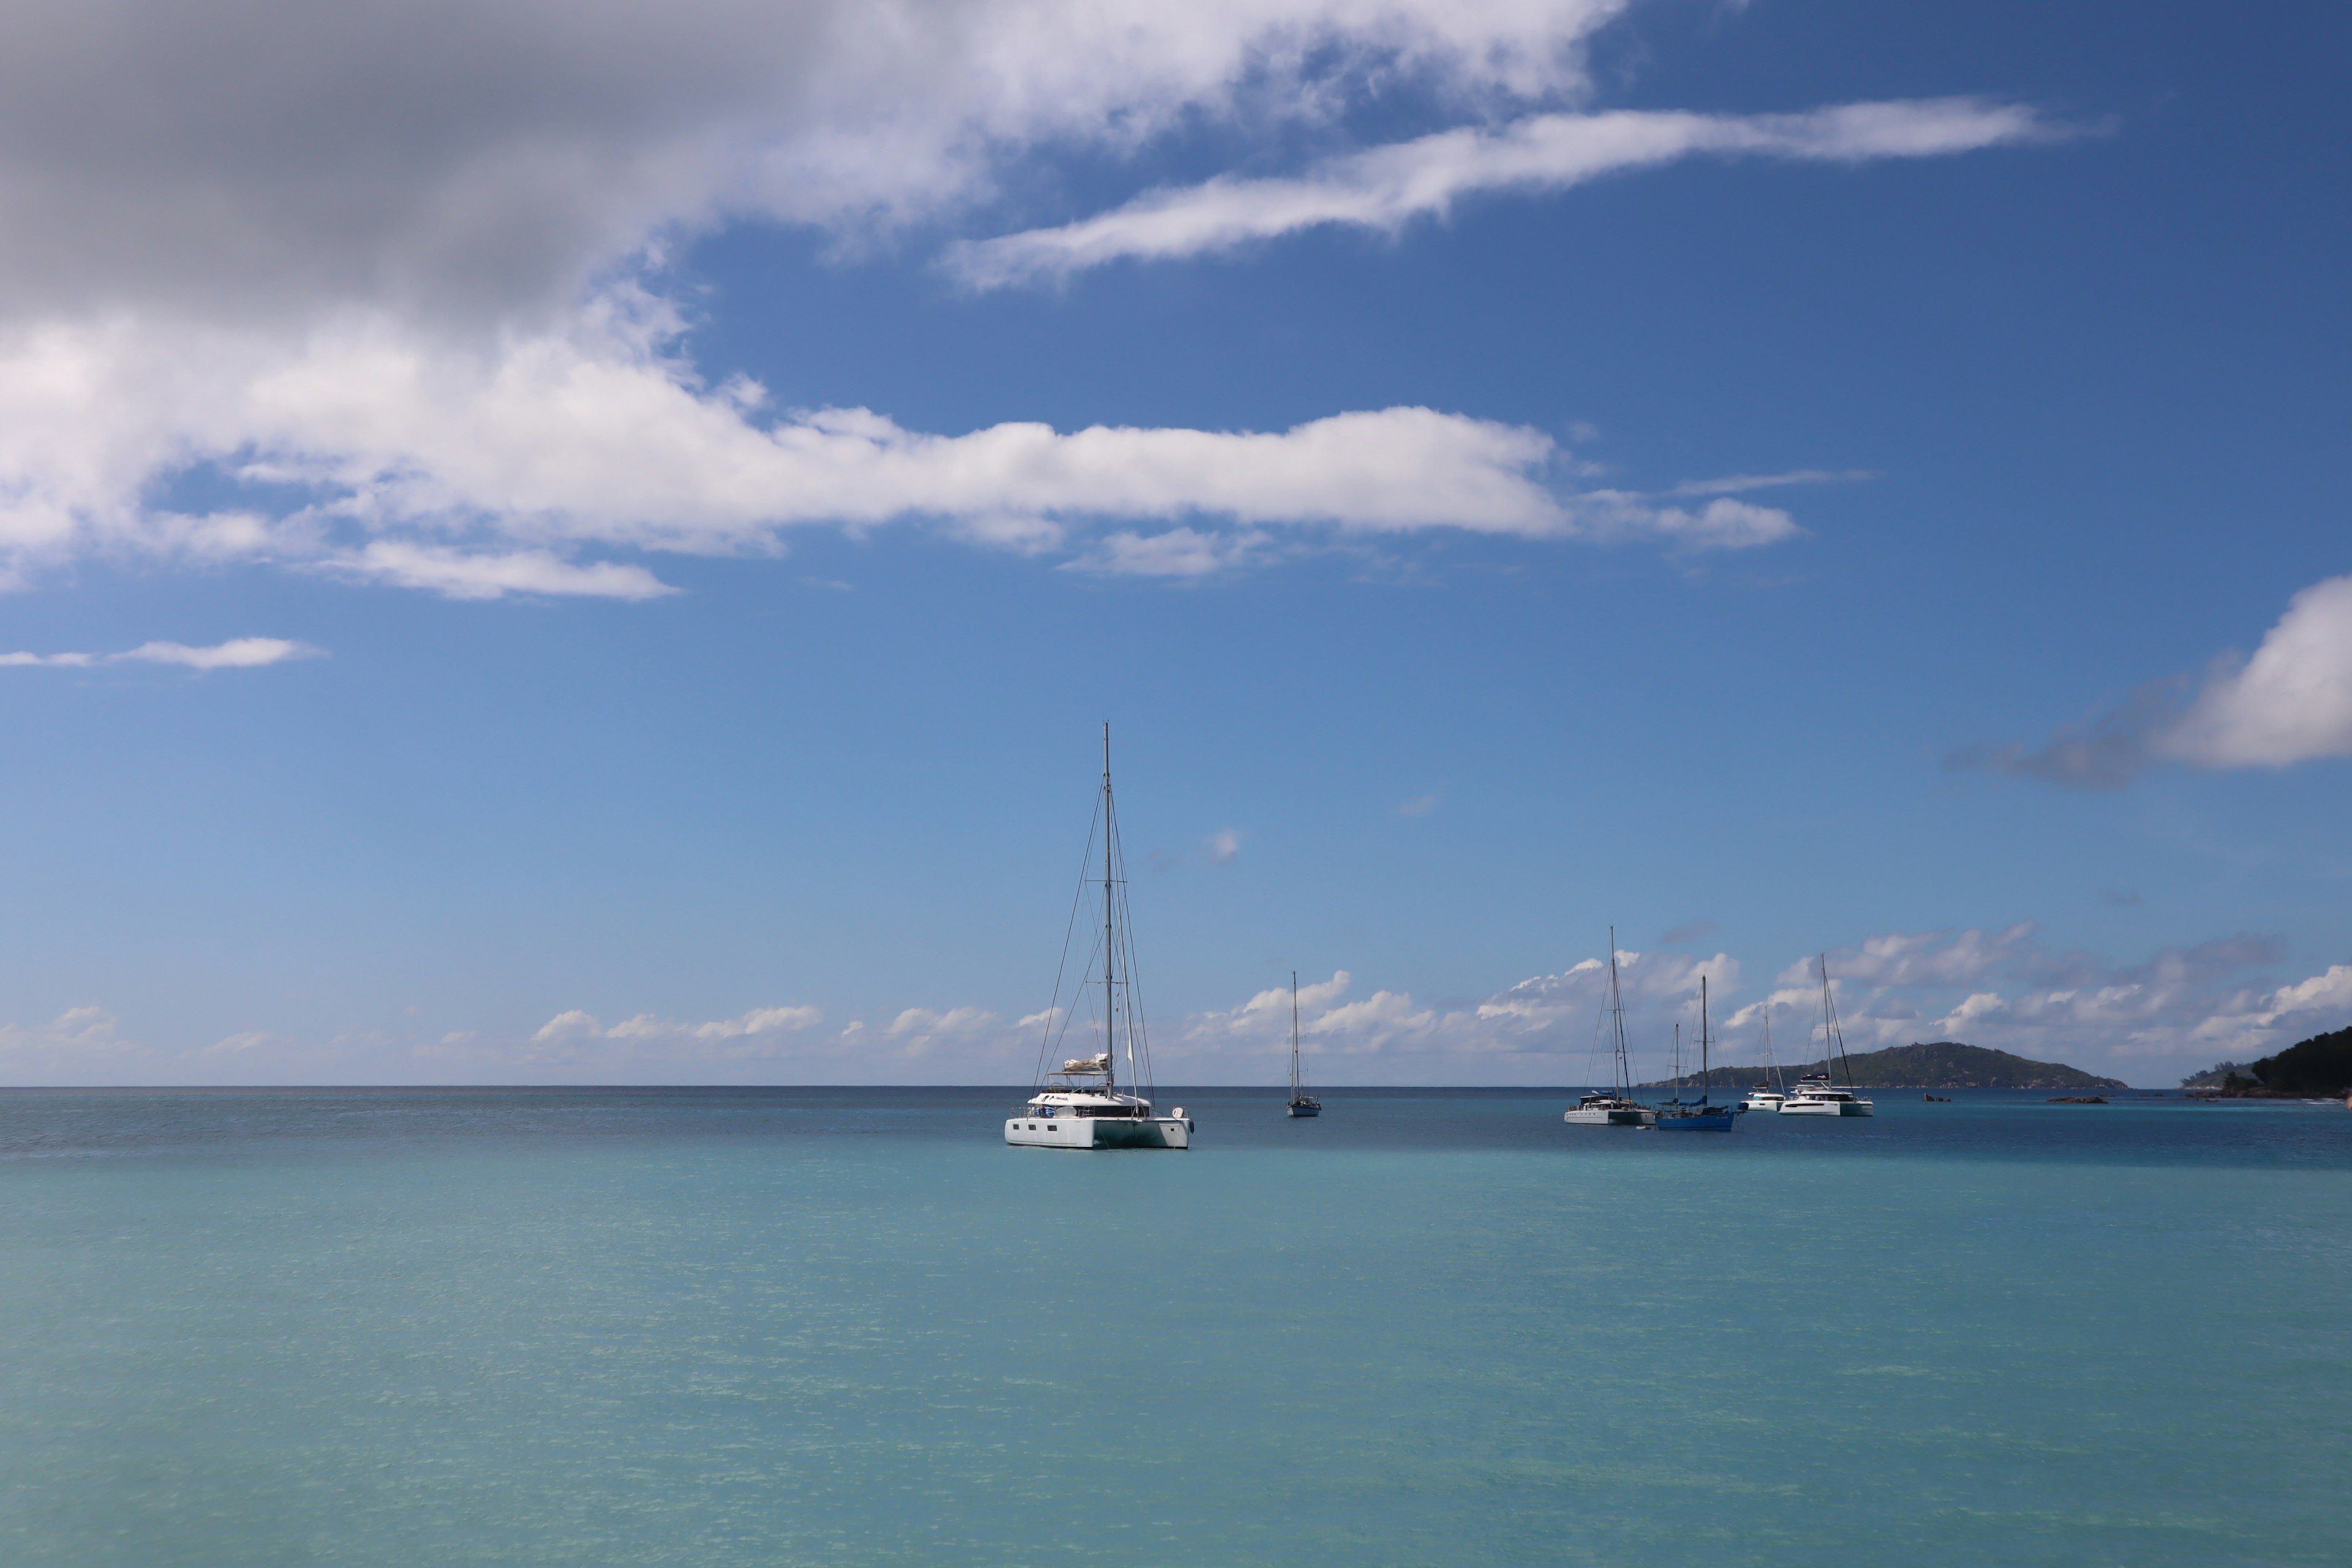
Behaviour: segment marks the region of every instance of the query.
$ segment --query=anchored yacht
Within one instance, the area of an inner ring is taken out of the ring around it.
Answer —
[[[1677,1073],[1676,1095],[1669,1105],[1659,1108],[1655,1126],[1660,1131],[1732,1131],[1739,1110],[1730,1105],[1717,1107],[1711,1103],[1709,1081],[1711,1075],[1708,1054],[1710,1042],[1707,1005],[1707,976],[1701,975],[1701,1007],[1699,1096],[1696,1101],[1683,1100]],[[1679,1058],[1679,1032],[1675,1055]]]
[[[1625,1040],[1613,928],[1610,930],[1610,995],[1607,1012],[1613,1026],[1613,1088],[1586,1092],[1578,1103],[1564,1111],[1564,1123],[1573,1126],[1601,1126],[1654,1127],[1659,1117],[1655,1109],[1633,1100]]]
[[[1091,1004],[1094,987],[1101,987],[1101,1013],[1096,1020],[1101,1049],[1087,1057],[1064,1058],[1059,1068],[1045,1072],[1044,1064],[1060,1054],[1075,1006],[1065,1008],[1058,981],[1041,1041],[1038,1091],[1004,1123],[1008,1145],[1061,1149],[1188,1149],[1194,1124],[1180,1106],[1168,1115],[1154,1111],[1147,1031],[1141,1018],[1109,763],[1109,731],[1104,726],[1103,773],[1095,822],[1102,845],[1100,882],[1082,872],[1081,893],[1099,888],[1101,921],[1092,933],[1102,963],[1097,979],[1091,958],[1080,970],[1088,976],[1074,988]],[[1077,929],[1075,912],[1063,955],[1066,973]],[[1122,1091],[1118,1076],[1123,1046],[1127,1081],[1144,1092]],[[1084,864],[1094,866],[1094,843],[1091,834]]]
[[[1874,1102],[1853,1092],[1851,1068],[1844,1051],[1823,954],[1820,963],[1822,1000],[1824,1058],[1823,1070],[1800,1079],[1795,1090],[1779,1108],[1779,1114],[1829,1117],[1874,1117]],[[1832,1076],[1842,1063],[1845,1068],[1846,1084],[1840,1087]]]
[[[1290,1096],[1286,1104],[1286,1114],[1292,1118],[1319,1118],[1321,1106],[1319,1099],[1306,1093],[1300,1058],[1297,975],[1293,972],[1293,1047],[1291,1055]]]
[[[1762,1006],[1762,1019],[1765,1057],[1765,1082],[1752,1086],[1742,1104],[1743,1110],[1777,1112],[1785,1102],[1787,1096],[1770,1042],[1770,1016],[1772,1005],[1769,997]]]

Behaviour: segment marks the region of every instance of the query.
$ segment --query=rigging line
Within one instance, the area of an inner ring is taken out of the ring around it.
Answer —
[[[1136,1047],[1134,1067],[1138,1076],[1138,1085],[1149,1099],[1156,1095],[1156,1079],[1151,1068],[1148,1029],[1139,983],[1123,844],[1115,835],[1113,842],[1116,868],[1116,885],[1119,917],[1118,927],[1123,956],[1127,964],[1128,1019],[1130,1042]]]
[[[1090,864],[1097,819],[1090,817],[1089,832],[1081,863],[1081,876],[1074,898],[1049,1008],[1041,1034],[1041,1045],[1035,1069],[1033,1075],[1033,1089],[1043,1083],[1045,1065],[1056,1042],[1055,1023],[1062,1024],[1061,1035],[1066,1036],[1068,1019],[1059,1007],[1060,988],[1066,968],[1066,960],[1074,936],[1077,913],[1087,889],[1085,874]]]

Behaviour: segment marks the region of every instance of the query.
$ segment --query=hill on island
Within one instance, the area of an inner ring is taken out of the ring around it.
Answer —
[[[2317,1096],[2336,1097],[2352,1093],[2352,1026],[2316,1036],[2250,1065],[2226,1061],[2183,1080],[2183,1088],[2216,1089],[2226,1095],[2302,1097]]]
[[[2096,1076],[2065,1065],[2034,1061],[2004,1051],[1954,1042],[1936,1042],[1846,1055],[1837,1077],[1844,1082],[1844,1067],[1850,1066],[1855,1085],[1870,1088],[2056,1089],[2123,1089],[2128,1087],[2119,1079]],[[1706,1077],[1710,1087],[1743,1087],[1765,1081],[1765,1068],[1749,1066],[1714,1068]],[[1792,1082],[1801,1075],[1827,1070],[1824,1063],[1780,1068],[1780,1076]],[[1669,1079],[1643,1087],[1664,1087]],[[1697,1083],[1696,1073],[1685,1081]]]

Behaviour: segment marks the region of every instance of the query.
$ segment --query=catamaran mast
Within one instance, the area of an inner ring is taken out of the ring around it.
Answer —
[[[1708,1054],[1708,1023],[1707,978],[1702,973],[1702,1025],[1700,1041],[1702,1059],[1701,1087],[1702,1090],[1701,1104],[1707,1104],[1709,1079]]]
[[[1822,994],[1824,1045],[1824,1072],[1834,1087],[1836,1064],[1844,1059],[1842,1035],[1837,1024],[1824,952],[1819,959]],[[1850,1061],[1845,1061],[1846,1087],[1853,1087]]]
[[[1301,1096],[1299,1050],[1299,1016],[1297,973],[1293,972],[1293,1059],[1291,1065],[1291,1099],[1295,1103]]]
[[[1613,924],[1609,928],[1611,1005],[1614,1032],[1614,1061],[1617,1090],[1621,1096],[1630,1095],[1630,1073],[1626,1052],[1622,1000],[1619,984],[1616,947]]]
[[[1109,724],[1106,721],[1103,727],[1103,805],[1105,873],[1103,881],[1105,924],[1105,1030],[1106,1090],[1116,1089],[1115,1069],[1118,1043],[1115,965],[1116,955],[1112,844],[1115,833],[1111,784]]]

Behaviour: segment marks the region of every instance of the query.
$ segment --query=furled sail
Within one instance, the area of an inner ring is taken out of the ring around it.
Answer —
[[[1108,1071],[1110,1064],[1110,1053],[1105,1052],[1089,1058],[1066,1059],[1060,1069],[1064,1074],[1079,1073],[1104,1073]]]

